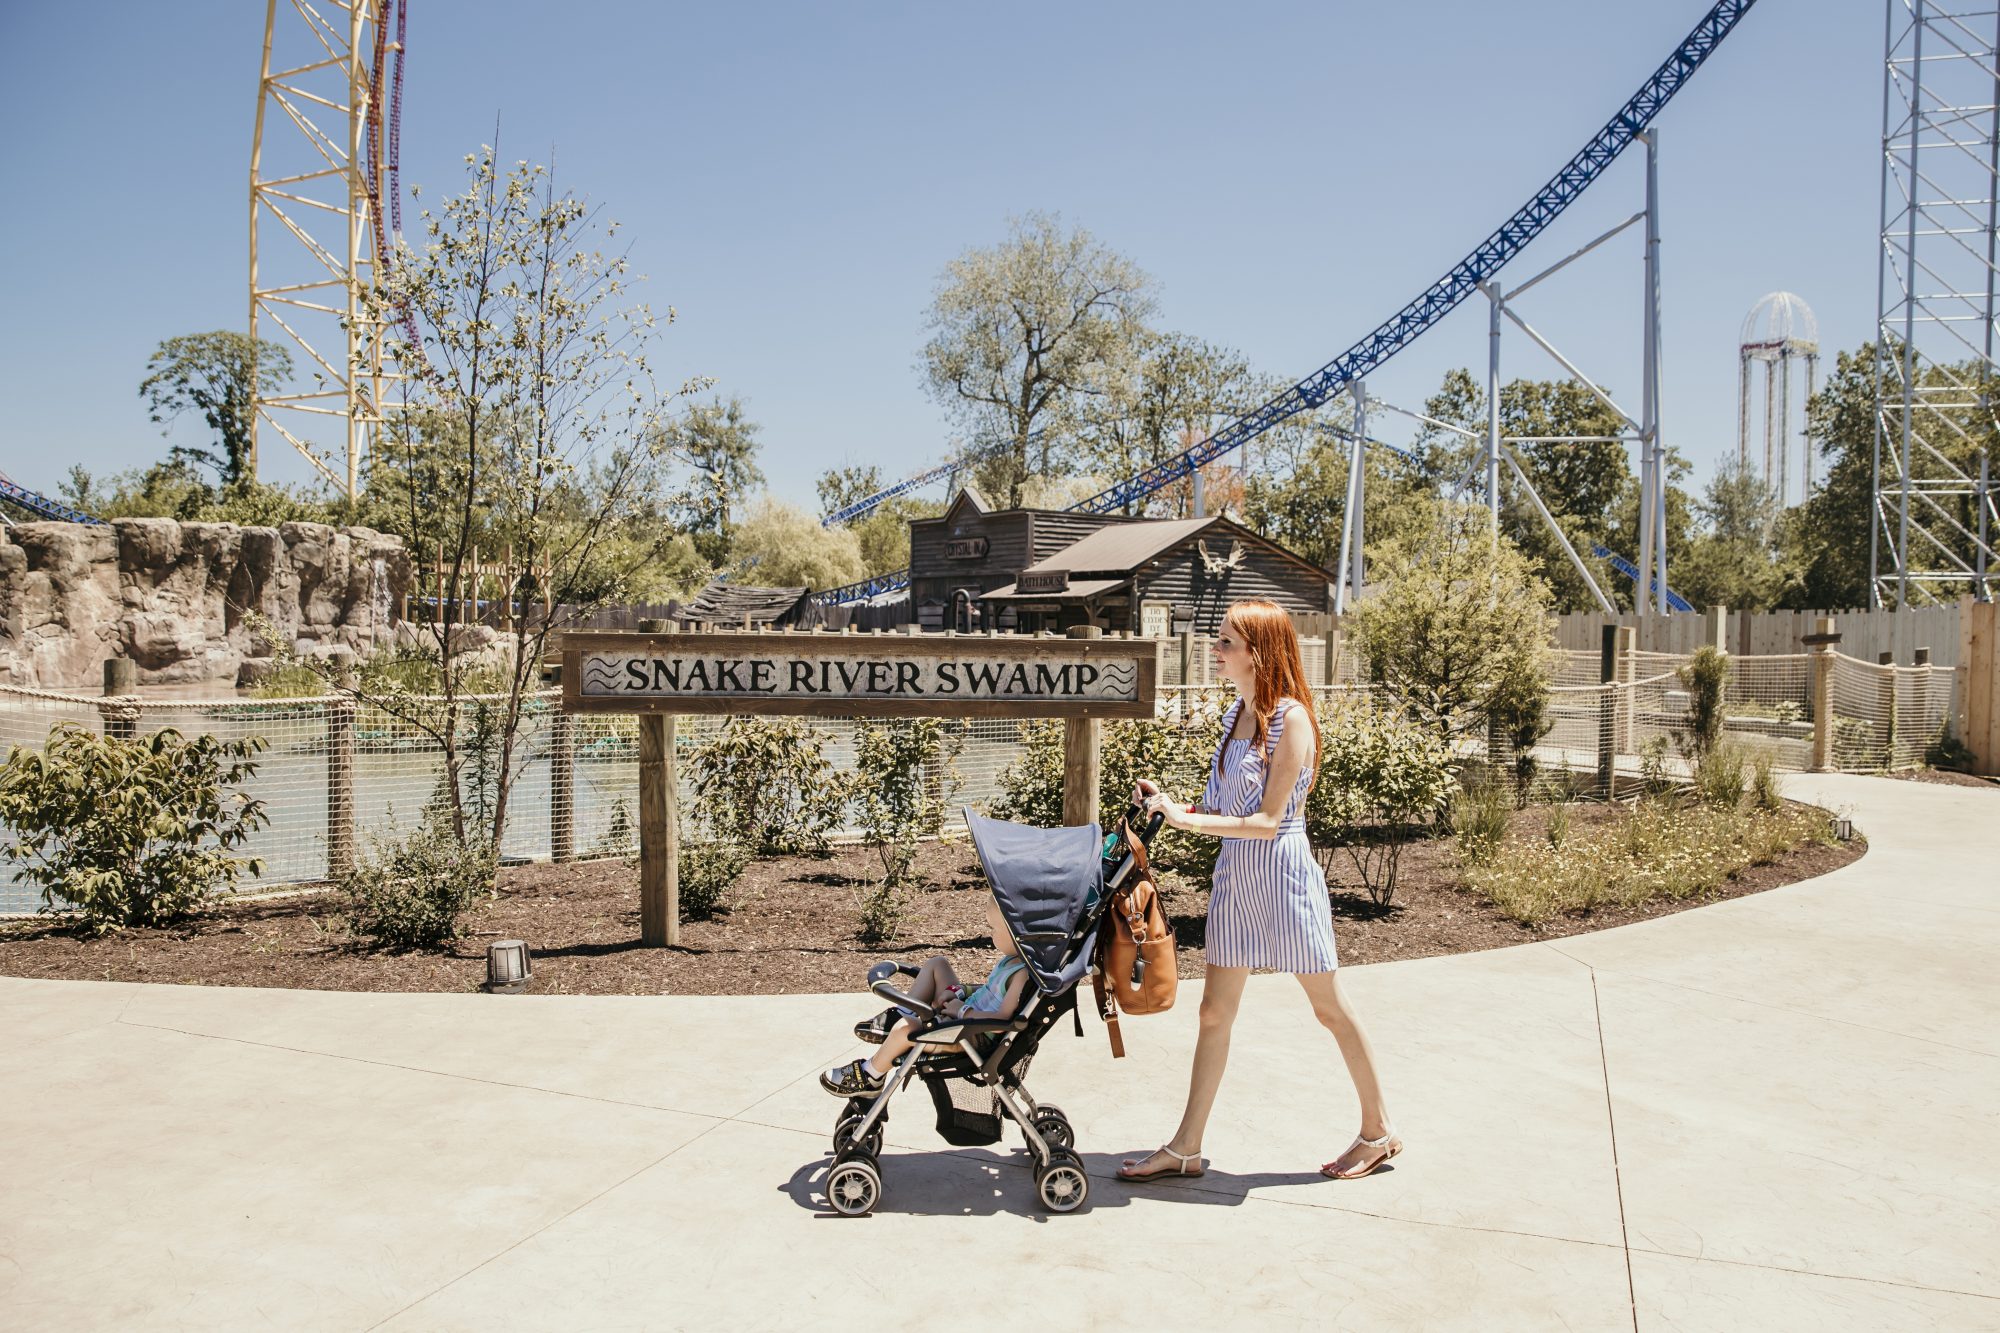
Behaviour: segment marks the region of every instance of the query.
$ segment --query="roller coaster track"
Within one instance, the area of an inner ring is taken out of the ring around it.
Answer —
[[[88,524],[101,524],[102,520],[31,491],[0,473],[0,500],[43,519]]]
[[[1548,227],[1635,141],[1755,4],[1755,0],[1718,0],[1676,49],[1592,138],[1530,199],[1442,277],[1336,359],[1276,397],[1173,458],[1162,461],[1071,507],[1075,512],[1106,513],[1124,509],[1300,413],[1317,408],[1356,381],[1375,371],[1474,293]],[[872,596],[892,589],[875,586],[900,577],[907,585],[907,570],[849,587],[873,587]],[[855,600],[845,588],[818,595],[821,601]]]

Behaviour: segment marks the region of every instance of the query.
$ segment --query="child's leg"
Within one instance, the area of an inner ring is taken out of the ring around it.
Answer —
[[[879,1077],[887,1074],[894,1065],[914,1044],[910,1036],[914,1026],[913,1020],[905,1019],[898,1022],[886,1036],[884,1041],[868,1062],[869,1070]]]
[[[946,986],[957,984],[955,971],[947,959],[938,955],[926,961],[920,968],[917,976],[905,992],[925,1004],[934,1004],[938,996]]]

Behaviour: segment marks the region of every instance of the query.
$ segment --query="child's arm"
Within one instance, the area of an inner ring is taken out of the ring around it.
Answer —
[[[1024,970],[1015,973],[1010,979],[1003,995],[1001,1008],[997,1011],[989,1012],[963,1008],[956,1016],[962,1019],[995,1020],[1011,1017],[1019,1005],[1027,980],[1027,974]]]

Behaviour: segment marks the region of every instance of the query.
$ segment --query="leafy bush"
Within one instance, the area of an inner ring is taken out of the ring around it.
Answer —
[[[688,758],[693,787],[707,817],[721,835],[763,854],[826,854],[829,836],[845,809],[849,788],[824,756],[825,734],[794,717],[733,717],[715,737],[695,748]]]
[[[1534,691],[1525,682],[1547,678],[1552,653],[1550,589],[1510,540],[1492,541],[1483,507],[1454,506],[1441,510],[1433,530],[1385,541],[1373,564],[1383,591],[1362,601],[1351,620],[1354,645],[1364,656],[1371,681],[1385,688],[1418,719],[1447,739],[1471,733],[1486,723],[1495,706],[1528,699]]]
[[[1844,771],[1882,767],[1887,761],[1884,744],[1878,739],[1876,724],[1867,720],[1835,715],[1832,742],[1832,760],[1834,769]]]
[[[1546,839],[1507,843],[1499,853],[1465,867],[1466,886],[1518,921],[1533,925],[1557,916],[1613,906],[1631,906],[1658,898],[1685,899],[1707,893],[1751,865],[1765,863],[1798,845],[1833,841],[1830,823],[1821,811],[1789,805],[1775,810],[1729,808],[1642,799],[1618,825],[1571,834],[1558,844]]]
[[[20,878],[41,888],[44,910],[74,912],[81,928],[92,936],[129,926],[158,926],[181,920],[244,876],[262,874],[262,859],[234,854],[267,819],[263,804],[234,789],[257,772],[252,757],[265,747],[261,737],[228,742],[206,735],[187,739],[171,728],[136,740],[101,736],[69,723],[58,723],[39,752],[13,746],[0,773],[0,820],[14,835],[0,844],[0,857],[17,863]]]
[[[962,742],[963,730],[950,729],[937,717],[865,723],[857,734],[855,801],[864,834],[882,861],[886,883],[899,886],[908,880],[917,840],[941,832],[950,792],[956,786],[950,767]]]
[[[347,924],[353,934],[390,948],[437,948],[460,936],[462,916],[475,904],[494,895],[497,864],[490,841],[477,837],[461,842],[447,820],[432,812],[405,839],[376,839],[373,851],[341,884]]]
[[[1640,760],[1640,779],[1643,792],[1650,796],[1663,796],[1674,790],[1674,784],[1667,774],[1667,737],[1655,735],[1642,742],[1638,749]]]
[[[1976,757],[1968,746],[1956,735],[1948,722],[1926,748],[1924,760],[1927,765],[1933,768],[1968,772],[1972,770]]]
[[[1344,848],[1373,902],[1385,906],[1393,900],[1400,855],[1415,827],[1432,821],[1447,804],[1453,787],[1454,766],[1448,744],[1437,734],[1400,713],[1377,710],[1363,703],[1329,708],[1321,727],[1321,760],[1317,782],[1307,796],[1305,814],[1308,836],[1321,846]]]
[[[1709,644],[1699,649],[1688,663],[1677,669],[1678,678],[1691,694],[1686,733],[1677,735],[1683,754],[1698,763],[1717,747],[1723,730],[1725,691],[1731,668],[1729,656]]]
[[[1221,692],[1215,699],[1198,706],[1187,720],[1119,720],[1106,723],[1101,748],[1098,820],[1108,829],[1121,817],[1139,778],[1149,779],[1180,801],[1198,801],[1203,792],[1219,734]],[[1063,823],[1063,725],[1056,721],[1022,723],[1019,758],[1000,775],[1001,797],[992,806],[993,815],[1049,828]],[[1203,876],[1211,873],[1220,844],[1217,839],[1164,827],[1152,846],[1151,857],[1156,866],[1181,874]]]
[[[725,839],[687,840],[680,845],[678,863],[678,902],[681,920],[702,920],[713,916],[720,906],[724,895],[737,883],[750,859],[748,850],[737,842]]]
[[[1554,719],[1549,711],[1550,695],[1549,676],[1546,664],[1527,661],[1501,678],[1488,697],[1487,710],[1491,731],[1507,748],[1517,807],[1526,808],[1539,766],[1533,749],[1553,727]]]
[[[1461,786],[1451,794],[1447,808],[1450,827],[1458,845],[1461,857],[1469,864],[1480,864],[1489,859],[1498,848],[1506,832],[1512,802],[1498,783],[1489,779]]]
[[[1567,803],[1557,802],[1548,806],[1545,815],[1544,832],[1545,838],[1550,847],[1560,849],[1569,838],[1571,826],[1570,810]]]

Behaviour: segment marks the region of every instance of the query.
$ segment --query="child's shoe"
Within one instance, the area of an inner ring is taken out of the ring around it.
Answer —
[[[898,1022],[910,1015],[899,1006],[892,1005],[874,1017],[856,1024],[853,1030],[858,1039],[869,1044],[880,1045]]]
[[[831,1094],[845,1098],[877,1094],[882,1090],[884,1083],[883,1077],[875,1074],[863,1060],[857,1059],[849,1064],[829,1069],[820,1075],[820,1084]]]

